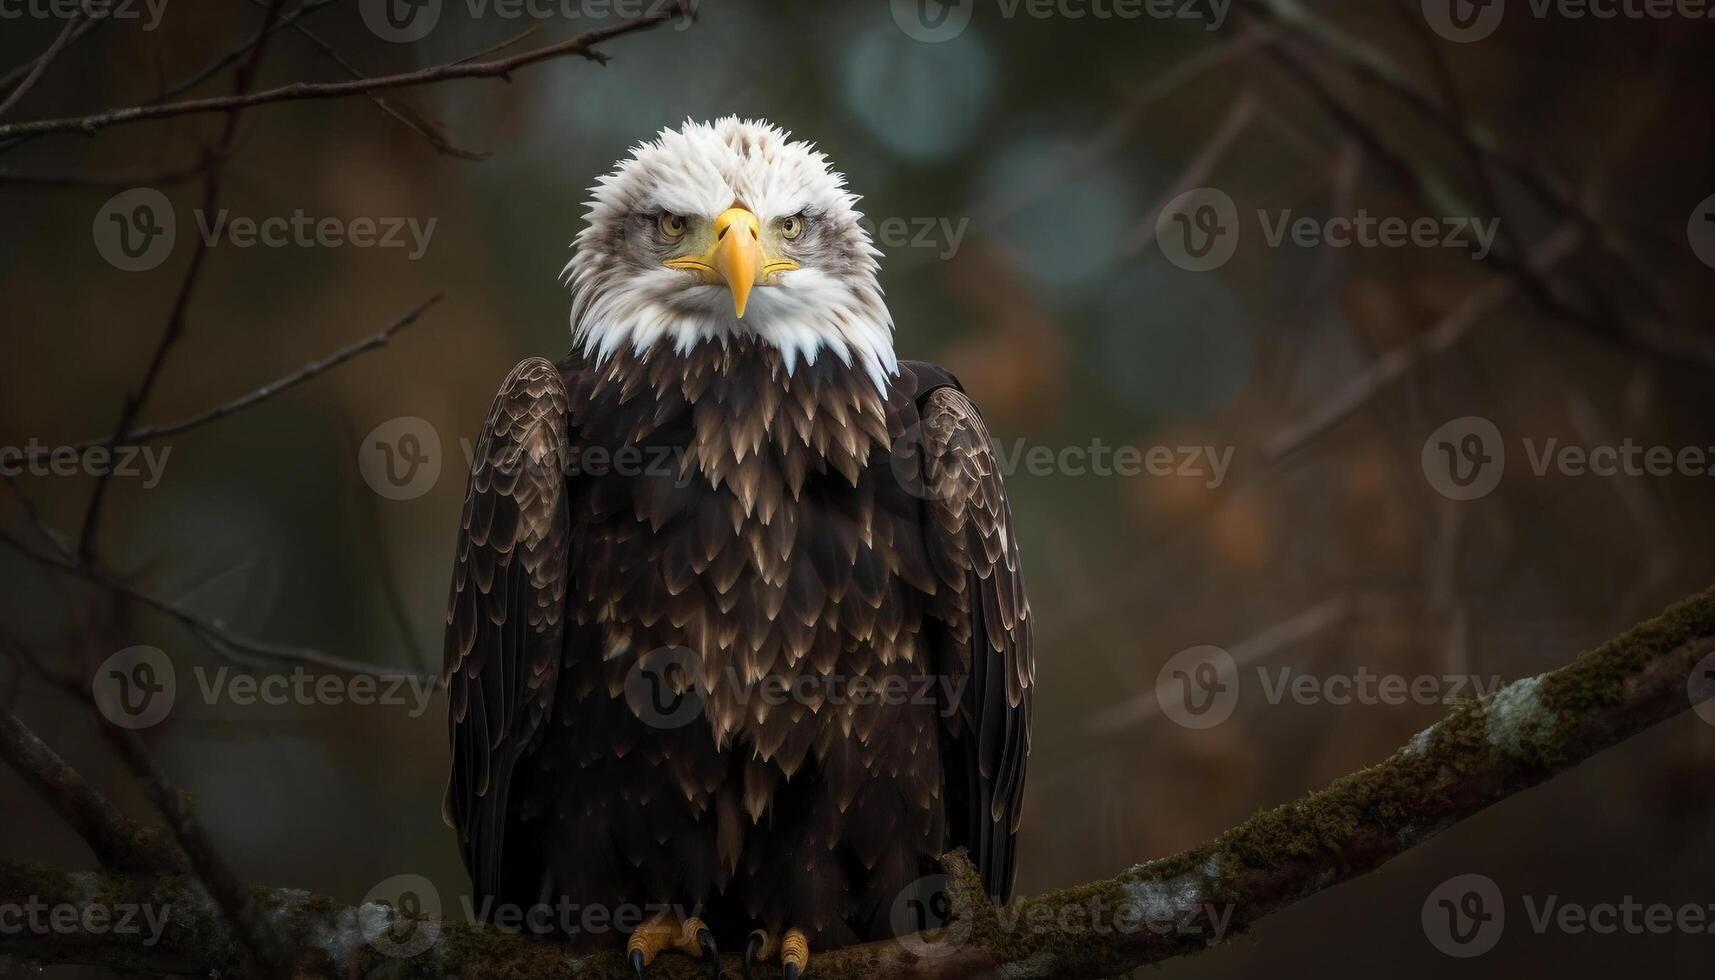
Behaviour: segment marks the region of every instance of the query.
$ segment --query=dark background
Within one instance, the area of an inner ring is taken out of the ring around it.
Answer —
[[[667,26],[604,44],[612,64],[558,59],[498,80],[466,80],[396,95],[484,161],[445,155],[365,98],[265,106],[244,114],[222,201],[237,216],[395,216],[437,221],[427,253],[349,247],[213,248],[180,344],[141,419],[173,420],[235,396],[372,332],[437,291],[446,299],[389,345],[242,414],[175,438],[161,485],[115,478],[101,544],[112,567],[240,633],[383,663],[435,669],[467,440],[513,362],[566,351],[568,298],[558,280],[589,184],[639,140],[688,117],[761,116],[821,145],[878,220],[967,224],[962,239],[887,244],[882,273],[902,355],[947,363],[1009,446],[1230,446],[1227,479],[1015,471],[1008,479],[1037,623],[1038,699],[1018,884],[1026,895],[1087,880],[1199,843],[1248,816],[1383,758],[1446,710],[1438,705],[1269,705],[1248,668],[1238,711],[1222,726],[1191,731],[1152,709],[1157,671],[1179,650],[1212,643],[1277,671],[1504,677],[1541,673],[1715,579],[1715,478],[1535,475],[1521,441],[1715,447],[1710,268],[1687,234],[1715,187],[1710,77],[1715,20],[1536,18],[1517,0],[1494,36],[1462,45],[1431,34],[1417,2],[1304,3],[1345,40],[1471,120],[1540,180],[1567,187],[1597,217],[1585,224],[1548,208],[1516,178],[1477,179],[1467,148],[1343,67],[1345,55],[1273,25],[1269,4],[1237,5],[1217,30],[1179,19],[1005,15],[999,0],[977,0],[969,28],[945,44],[914,41],[886,4],[705,1],[694,27]],[[1689,713],[1451,831],[1375,873],[1264,921],[1249,938],[1161,969],[1173,976],[1709,975],[1715,936],[1537,935],[1522,902],[1715,904],[1715,726]],[[132,813],[147,807],[110,758],[85,707],[33,676],[20,651],[76,670],[133,643],[162,647],[180,669],[179,707],[147,735],[245,880],[309,888],[352,903],[389,875],[426,874],[451,906],[466,884],[439,807],[447,763],[443,699],[415,718],[408,706],[249,708],[188,697],[191,667],[220,660],[173,622],[0,549],[1,698]],[[64,444],[107,434],[157,338],[191,253],[199,179],[165,180],[214,140],[224,117],[197,116],[0,148],[0,445]],[[71,46],[3,123],[141,102],[256,31],[262,12],[248,3],[171,0],[156,31],[115,21]],[[1251,217],[1258,209],[1324,218],[1361,209],[1379,216],[1502,218],[1502,247],[1583,228],[1572,254],[1546,273],[1555,307],[1507,270],[1456,248],[1269,248]],[[449,7],[426,40],[386,43],[342,0],[302,21],[368,75],[406,71],[478,52],[535,23]],[[1493,953],[1456,962],[1429,943],[1419,916],[1435,886],[1465,872],[1490,876],[1507,896],[1508,929]],[[179,215],[178,246],[160,268],[130,274],[103,261],[91,234],[105,200],[138,183],[165,191]],[[1208,274],[1175,267],[1152,237],[1164,203],[1202,185],[1235,199],[1244,233],[1232,262]],[[1432,431],[1464,415],[1492,420],[1509,453],[1495,492],[1459,503],[1436,492],[1419,458]],[[428,420],[446,465],[428,493],[398,502],[373,493],[360,468],[360,437],[399,416]],[[9,771],[0,774],[1,854],[83,866],[84,847]],[[344,77],[310,41],[288,30],[270,46],[259,84]],[[76,531],[93,480],[28,474],[18,481],[53,527]],[[1285,455],[1276,440],[1400,357],[1398,377]],[[0,70],[43,50],[60,21],[0,20]],[[1425,337],[1486,289],[1499,297],[1455,342],[1419,353]],[[592,26],[556,15],[509,54]],[[1335,117],[1287,64],[1303,66],[1350,114]],[[1414,184],[1452,188],[1469,209],[1436,208]],[[5,496],[0,524],[32,541],[14,496]],[[96,175],[94,187],[25,179],[49,173]],[[192,94],[228,92],[230,71]]]

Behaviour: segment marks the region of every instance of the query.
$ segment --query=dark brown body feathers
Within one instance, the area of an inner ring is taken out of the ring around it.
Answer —
[[[549,902],[697,910],[730,945],[752,926],[804,928],[822,946],[888,935],[892,902],[950,847],[968,847],[997,899],[1010,893],[1033,677],[1029,619],[1004,490],[980,416],[944,371],[906,362],[885,392],[830,354],[788,373],[774,348],[746,340],[619,353],[597,366],[576,352],[559,365],[527,359],[507,377],[479,441],[460,534],[448,615],[446,671],[454,760],[446,803],[481,905]]]

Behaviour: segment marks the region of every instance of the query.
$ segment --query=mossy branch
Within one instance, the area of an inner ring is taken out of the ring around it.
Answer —
[[[1373,869],[1462,820],[1714,695],[1715,637],[1715,589],[1689,599],[1557,670],[1510,684],[1485,703],[1464,704],[1385,760],[1298,801],[1266,811],[1194,850],[1132,867],[1114,878],[1029,898],[997,910],[981,900],[982,887],[962,854],[948,860],[948,896],[959,917],[943,931],[816,954],[811,971],[820,980],[860,977],[1106,977],[1213,946],[1279,909]],[[243,948],[231,939],[218,909],[188,877],[58,869],[0,861],[0,904],[62,905],[80,911],[67,928],[0,933],[0,955],[44,963],[86,963],[163,973],[226,975],[241,969]],[[389,977],[624,978],[630,974],[617,955],[574,956],[564,947],[499,930],[431,917],[400,920],[388,906],[345,907],[301,891],[256,889],[256,902],[297,957],[300,975],[366,975],[383,967]],[[85,927],[86,911],[110,920],[113,909],[152,909],[161,927],[153,943],[146,925],[127,935]],[[658,961],[652,976],[676,980],[706,975],[694,960],[670,956]],[[375,947],[402,948],[398,936],[416,929],[428,939],[414,956],[388,958]],[[370,943],[382,930],[392,930],[393,942]],[[726,975],[739,976],[737,957],[728,957]]]

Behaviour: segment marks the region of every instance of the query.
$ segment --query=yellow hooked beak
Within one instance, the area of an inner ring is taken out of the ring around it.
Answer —
[[[711,247],[704,255],[671,259],[665,263],[668,267],[699,272],[708,283],[724,283],[731,292],[736,317],[743,319],[752,288],[774,273],[798,268],[798,264],[788,259],[767,257],[761,242],[761,222],[754,213],[742,207],[732,207],[721,213],[714,222]]]

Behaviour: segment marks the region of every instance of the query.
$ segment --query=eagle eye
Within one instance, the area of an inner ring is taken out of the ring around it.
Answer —
[[[801,212],[782,219],[780,229],[782,237],[788,240],[795,240],[801,236],[805,228],[805,220]]]
[[[671,239],[682,238],[688,229],[688,223],[683,216],[667,212],[663,212],[659,217],[657,223],[658,228],[663,235]]]

